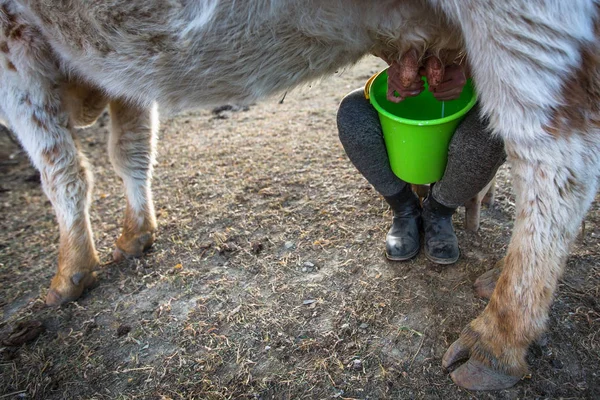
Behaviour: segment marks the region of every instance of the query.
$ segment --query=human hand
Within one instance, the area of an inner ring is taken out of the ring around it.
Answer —
[[[457,64],[453,64],[446,67],[441,83],[434,88],[430,88],[430,90],[434,96],[438,101],[447,101],[457,99],[461,94],[467,79],[463,67]],[[420,72],[424,75],[424,71]]]
[[[457,99],[460,95],[467,80],[464,67],[458,64],[452,64],[445,67],[438,57],[432,56],[428,57],[423,68],[419,70],[417,50],[411,49],[402,56],[399,61],[392,61],[388,69],[388,86],[387,99],[392,102],[399,103],[407,98],[419,95],[424,90],[424,84],[420,76],[426,76],[430,85],[429,89],[438,101],[445,101]],[[389,63],[387,59],[383,59]]]
[[[405,53],[399,61],[393,61],[388,69],[388,87],[387,98],[390,102],[397,103],[401,102],[406,98],[416,96],[424,90],[424,84],[418,73],[418,62],[416,50],[412,49]]]

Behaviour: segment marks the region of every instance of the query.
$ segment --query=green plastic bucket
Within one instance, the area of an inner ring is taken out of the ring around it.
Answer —
[[[446,168],[449,144],[452,137],[458,125],[467,113],[474,105],[476,101],[476,95],[471,80],[467,82],[459,98],[455,100],[442,102],[436,100],[427,88],[419,95],[415,97],[410,97],[399,103],[393,103],[387,100],[387,69],[370,79],[365,88],[365,93],[374,107],[378,111],[390,164],[392,170],[400,179],[413,184],[426,184],[435,182],[441,179]]]

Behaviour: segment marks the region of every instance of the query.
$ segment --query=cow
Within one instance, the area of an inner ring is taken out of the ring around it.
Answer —
[[[600,0],[174,0],[0,0],[0,109],[5,121],[14,131],[40,173],[45,192],[54,207],[60,230],[58,267],[45,300],[51,306],[75,299],[94,282],[98,262],[89,217],[92,176],[74,137],[74,127],[90,125],[107,104],[113,121],[108,151],[114,168],[123,181],[127,200],[122,233],[116,244],[116,256],[140,256],[154,241],[156,222],[150,187],[159,109],[172,111],[230,103],[248,103],[330,74],[372,52],[406,65],[407,72],[420,65],[430,65],[431,56],[445,64],[466,55],[483,110],[494,132],[504,140],[517,200],[514,229],[501,271],[484,312],[467,326],[442,358],[444,368],[466,361],[450,374],[455,383],[468,389],[500,389],[514,385],[528,370],[525,356],[528,346],[544,331],[552,298],[576,232],[597,191],[600,171]]]

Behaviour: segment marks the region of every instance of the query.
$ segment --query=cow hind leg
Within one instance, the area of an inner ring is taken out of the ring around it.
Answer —
[[[483,111],[490,117],[490,126],[503,137],[511,166],[516,199],[516,220],[504,264],[484,312],[465,328],[457,341],[448,350],[442,360],[443,367],[449,367],[461,360],[468,360],[450,374],[452,378],[461,387],[480,390],[502,389],[514,385],[528,370],[525,357],[528,346],[544,331],[551,302],[572,242],[597,189],[600,166],[600,132],[598,128],[600,117],[600,55],[597,29],[600,18],[600,10],[596,1],[569,2],[549,1],[530,3],[518,1],[491,2],[487,1],[429,0],[444,10],[451,20],[460,25]]]
[[[479,194],[474,197],[468,200],[465,204],[465,230],[472,232],[478,232],[480,224],[481,202],[481,195]]]
[[[496,178],[495,176],[492,180],[485,189],[484,188],[485,193],[481,201],[481,203],[487,206],[488,207],[492,207],[495,201],[496,185]]]
[[[119,261],[124,257],[138,257],[153,244],[155,236],[156,222],[151,189],[151,181],[154,158],[156,133],[158,126],[158,119],[156,107],[144,108],[120,101],[112,101],[109,107],[112,123],[112,130],[109,142],[109,153],[111,161],[115,170],[124,183],[127,201],[122,232],[116,243],[116,248],[113,254],[115,260]]]
[[[101,90],[92,86],[76,81],[78,82],[70,82],[65,85],[64,94],[64,105],[69,113],[73,125],[79,127],[86,127],[91,125],[97,120],[108,104],[108,99]]]
[[[477,195],[470,199],[465,204],[465,230],[473,232],[477,232],[480,226],[481,210],[481,206],[484,204],[489,207],[493,205],[495,194],[495,176],[485,188],[480,191]]]
[[[483,313],[466,327],[460,337],[444,355],[443,364],[446,368],[463,358],[470,359],[451,374],[454,381],[461,386],[473,389],[498,389],[511,386],[527,371],[525,356],[529,344],[540,336],[544,331],[553,294],[563,270],[570,247],[597,189],[597,173],[600,163],[598,154],[599,148],[581,146],[581,137],[573,136],[569,139],[557,139],[552,156],[545,161],[543,156],[532,162],[531,157],[537,151],[507,144],[513,172],[513,178],[517,201],[517,219],[503,267],[493,288],[494,277],[489,277],[492,288],[490,301]]]

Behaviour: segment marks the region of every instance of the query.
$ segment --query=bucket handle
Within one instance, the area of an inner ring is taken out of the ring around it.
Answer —
[[[365,99],[370,100],[370,96],[369,94],[371,86],[376,77],[380,74],[380,71],[369,78],[365,85],[364,89],[364,93]]]

